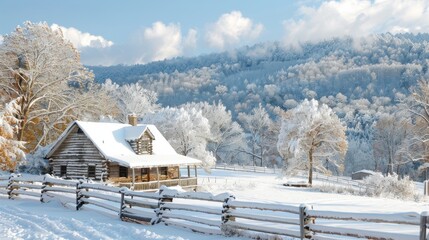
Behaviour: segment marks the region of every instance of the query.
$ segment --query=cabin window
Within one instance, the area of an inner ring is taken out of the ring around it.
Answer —
[[[61,177],[66,176],[67,172],[67,166],[63,165],[61,166],[60,167],[60,175]]]
[[[163,175],[167,175],[168,171],[168,168],[166,167],[161,167],[160,170],[160,174]]]
[[[96,176],[96,167],[94,166],[88,166],[88,178],[95,178]]]
[[[144,154],[152,154],[152,140],[150,138],[146,138],[141,140],[141,153]]]
[[[84,134],[84,133],[81,128],[78,128],[78,129],[77,133],[80,134]]]
[[[149,168],[142,168],[141,171],[141,175],[144,175],[149,173]]]
[[[119,166],[119,177],[123,177],[128,178],[128,169],[127,167]]]

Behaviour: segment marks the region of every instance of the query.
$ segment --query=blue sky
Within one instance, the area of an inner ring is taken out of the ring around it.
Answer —
[[[54,28],[61,28],[66,39],[70,40],[81,52],[82,60],[85,64],[98,65],[127,64],[144,63],[179,56],[192,56],[212,52],[217,52],[265,41],[278,41],[288,45],[298,45],[303,42],[323,40],[344,35],[358,37],[374,33],[393,32],[429,32],[429,0],[339,0],[335,1],[307,0],[274,0],[266,1],[244,0],[206,0],[170,1],[163,0],[149,1],[78,0],[66,1],[41,0],[37,1],[24,0],[0,1],[0,35],[9,34],[18,25],[28,20],[34,22],[44,21]]]

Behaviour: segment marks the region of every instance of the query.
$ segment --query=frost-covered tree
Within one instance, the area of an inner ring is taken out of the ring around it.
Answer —
[[[206,150],[208,140],[211,134],[209,122],[202,114],[202,112],[193,108],[185,110],[184,108],[168,108],[163,108],[156,112],[147,114],[143,116],[142,120],[144,123],[156,125],[176,151],[180,154],[202,160],[204,169],[210,172],[210,168],[215,165],[216,159],[211,152]]]
[[[243,149],[242,151],[252,156],[252,161],[254,166],[257,165],[256,159],[257,161],[258,159],[261,167],[266,159],[264,159],[265,155],[269,150],[271,146],[276,144],[271,141],[270,135],[274,133],[272,133],[270,128],[273,123],[264,107],[260,103],[258,107],[254,108],[250,114],[240,113],[238,117],[242,123],[247,134],[247,140],[250,150]]]
[[[93,94],[82,94],[92,86],[93,74],[84,67],[80,62],[79,52],[74,48],[72,44],[64,39],[61,30],[53,30],[45,23],[37,23],[25,22],[23,27],[18,27],[9,35],[5,35],[3,42],[0,46],[0,91],[4,97],[4,101],[8,102],[16,98],[20,99],[16,103],[18,107],[16,115],[18,122],[17,140],[28,142],[27,148],[31,151],[39,145],[47,144],[46,138],[51,134],[57,134],[63,130],[63,126],[76,117],[76,110],[84,108],[94,110],[100,106]]]
[[[368,139],[360,138],[356,137],[350,138],[349,136],[348,143],[348,149],[346,154],[344,163],[345,171],[345,175],[350,175],[354,172],[365,169],[370,170],[378,170],[379,168],[378,166],[379,162],[374,159],[373,149],[371,143]]]
[[[401,153],[406,155],[407,158],[412,161],[416,161],[429,162],[429,115],[429,80],[421,80],[415,88],[412,88],[410,97],[403,99],[403,106],[406,111],[412,119],[412,124],[411,131],[403,145],[401,149]]]
[[[18,121],[14,116],[17,112],[16,108],[18,107],[15,100],[5,105],[5,107],[0,112],[0,170],[6,170],[13,171],[15,168],[17,163],[25,157],[25,153],[23,151],[24,147],[22,142],[15,140],[14,135],[16,134],[16,130],[15,126],[17,125]]]
[[[378,120],[375,126],[374,137],[374,157],[381,159],[385,158],[387,161],[387,173],[392,174],[395,170],[397,174],[401,164],[404,164],[405,159],[400,149],[410,130],[410,125],[408,121],[404,119],[399,119],[392,115],[387,115],[385,114]]]
[[[225,106],[221,102],[210,104],[207,102],[202,102],[198,103],[189,103],[181,106],[191,112],[193,108],[202,112],[203,117],[207,118],[209,122],[211,134],[208,140],[207,149],[213,153],[219,163],[221,161],[225,162],[233,156],[237,154],[237,149],[243,148],[246,144],[243,130],[239,124],[232,120],[231,112],[227,110]]]
[[[139,83],[127,84],[121,86],[116,83],[114,83],[108,78],[102,86],[102,89],[116,102],[119,113],[118,120],[122,122],[127,122],[127,118],[128,114],[133,113],[137,114],[138,116],[142,116],[146,113],[152,112],[159,108],[159,105],[155,102],[157,102],[157,95],[154,91],[148,90],[142,87]]]
[[[290,172],[297,170],[308,170],[308,183],[312,185],[313,169],[325,172],[330,172],[331,168],[335,168],[341,171],[343,168],[343,159],[347,149],[347,142],[345,132],[346,129],[341,122],[336,114],[325,104],[319,105],[317,101],[313,99],[312,101],[305,100],[295,108],[288,111],[283,115],[283,119],[277,145],[278,150],[280,154],[286,161],[286,170]]]

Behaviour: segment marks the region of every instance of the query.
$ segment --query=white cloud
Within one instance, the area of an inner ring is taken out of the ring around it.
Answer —
[[[197,43],[197,30],[193,29],[190,29],[188,32],[187,36],[185,38],[183,43],[184,49],[184,50],[189,52],[193,51],[196,47]]]
[[[93,65],[133,64],[141,64],[149,62],[167,59],[191,53],[195,49],[197,41],[197,31],[194,29],[189,29],[187,35],[183,36],[180,25],[174,23],[166,24],[162,22],[154,22],[152,26],[144,29],[136,33],[132,39],[125,44],[119,44],[106,48],[101,49],[91,48],[92,49],[87,48],[82,50],[81,54],[84,64]]]
[[[239,43],[242,43],[243,41],[256,39],[261,33],[263,29],[263,24],[254,24],[252,20],[248,18],[242,16],[242,13],[238,11],[232,11],[231,13],[227,13],[222,15],[218,20],[218,21],[210,26],[206,34],[206,40],[210,46],[222,50],[234,46]]]
[[[301,18],[298,20],[288,20],[284,22],[284,27],[286,32],[285,43],[295,45],[301,42],[312,41],[317,41],[346,35],[354,37],[363,36],[374,33],[382,33],[386,32],[397,33],[403,33],[408,32],[412,33],[423,32],[429,32],[429,1],[423,0],[342,0],[338,1],[329,1],[323,2],[319,7],[310,7],[302,6],[300,9]]]
[[[0,44],[2,44],[4,39],[2,35],[0,35]]]
[[[113,44],[113,42],[105,39],[101,36],[96,36],[89,33],[84,33],[77,29],[72,27],[68,28],[54,24],[52,24],[51,27],[54,30],[61,29],[62,32],[65,39],[69,40],[76,48],[81,49],[86,47],[95,48],[102,48],[111,47]]]
[[[144,30],[142,42],[143,43],[150,47],[148,48],[150,56],[148,56],[150,60],[156,61],[157,60],[161,60],[178,56],[182,53],[182,37],[180,27],[178,24],[172,24],[166,25],[161,22],[154,22],[151,28],[147,28]]]

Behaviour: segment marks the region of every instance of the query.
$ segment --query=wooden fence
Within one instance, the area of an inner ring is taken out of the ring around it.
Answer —
[[[265,173],[279,173],[280,171],[280,170],[276,168],[272,168],[255,166],[250,166],[242,165],[244,166],[234,165],[229,165],[223,164],[221,165],[217,165],[216,164],[215,169],[227,170],[236,171],[250,172]]]
[[[87,205],[117,214],[121,220],[157,224],[162,224],[182,227],[206,234],[237,235],[263,239],[274,238],[278,236],[284,236],[303,239],[324,239],[341,238],[341,236],[376,239],[413,239],[428,240],[427,232],[429,213],[425,212],[420,214],[412,212],[385,214],[341,212],[314,210],[312,206],[303,205],[297,206],[257,202],[241,201],[227,193],[216,195],[205,192],[181,192],[162,186],[158,192],[137,192],[124,187],[115,187],[94,183],[90,183],[83,180],[64,180],[47,175],[41,176],[12,174],[8,176],[0,176],[0,194],[15,199],[22,195],[30,198],[34,198],[44,202],[48,202],[53,199],[60,198],[73,206],[78,210]],[[389,229],[409,229],[400,233],[389,231]]]

